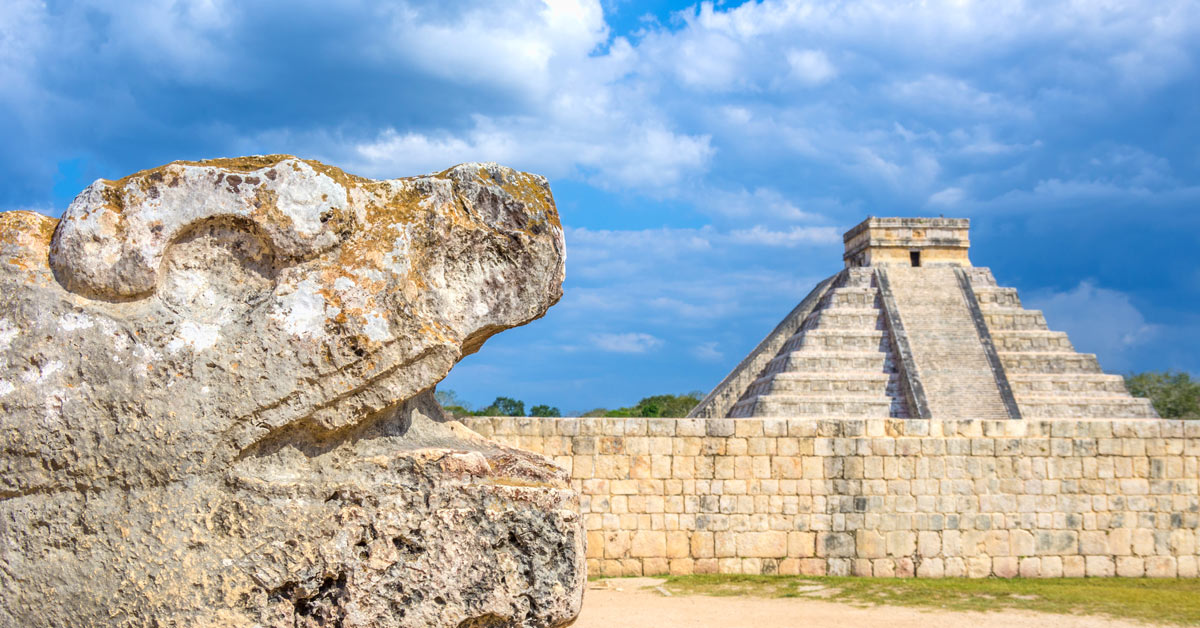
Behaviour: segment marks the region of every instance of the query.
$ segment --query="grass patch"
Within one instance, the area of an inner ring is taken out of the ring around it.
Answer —
[[[1011,609],[1078,615],[1094,615],[1164,624],[1200,625],[1200,579],[1090,578],[1030,579],[897,579],[828,577],[730,575],[669,576],[666,588],[674,594],[689,595],[777,597],[818,597],[851,604],[912,606],[963,611],[984,611]]]

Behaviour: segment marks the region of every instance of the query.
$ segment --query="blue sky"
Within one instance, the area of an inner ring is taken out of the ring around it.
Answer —
[[[959,215],[973,218],[973,260],[1013,287],[1110,372],[1166,368],[1200,372],[1200,4],[1192,1],[776,1],[706,4],[604,0],[404,3],[210,0],[41,2],[6,0],[0,14],[0,209],[33,209],[57,216],[84,185],[178,159],[284,152],[316,158],[374,178],[416,175],[465,161],[492,160],[549,176],[568,232],[568,277],[563,301],[536,323],[501,334],[458,366],[444,385],[476,405],[502,394],[574,411],[631,404],[646,395],[709,389],[819,280],[840,268],[841,233],[867,215]]]

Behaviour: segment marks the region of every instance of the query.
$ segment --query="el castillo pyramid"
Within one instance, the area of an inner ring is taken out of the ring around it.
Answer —
[[[1022,308],[1016,289],[998,286],[989,269],[970,265],[967,219],[870,217],[844,234],[844,270],[821,282],[691,413],[692,417],[926,418],[931,419],[1156,418],[1149,400],[1129,396],[1121,376],[1103,373],[1094,354],[1077,353],[1065,333],[1050,330],[1041,312]]]

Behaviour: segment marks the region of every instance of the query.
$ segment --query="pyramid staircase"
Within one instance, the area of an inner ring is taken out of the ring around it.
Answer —
[[[986,343],[961,282],[958,267],[944,266],[923,268],[901,267],[880,268],[878,272],[891,290],[886,306],[895,310],[913,358],[913,367],[920,382],[931,415],[947,419],[971,418],[982,419],[1013,419],[1017,411],[1001,384],[1000,365]]]
[[[899,390],[898,371],[894,363],[890,337],[883,320],[878,283],[871,268],[848,269],[824,295],[815,309],[806,317],[798,330],[791,335],[730,411],[730,417],[777,416],[833,418],[907,417],[907,409]]]

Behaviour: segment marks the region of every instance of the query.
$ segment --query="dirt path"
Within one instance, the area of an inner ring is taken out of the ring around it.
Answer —
[[[898,607],[857,608],[849,605],[805,598],[770,599],[743,597],[665,596],[653,588],[662,581],[650,578],[628,578],[590,583],[584,601],[584,609],[574,628],[797,628],[814,628],[858,626],[877,626],[881,628],[1028,628],[1146,628],[1147,624],[1102,619],[1006,610],[985,613],[932,610]]]

